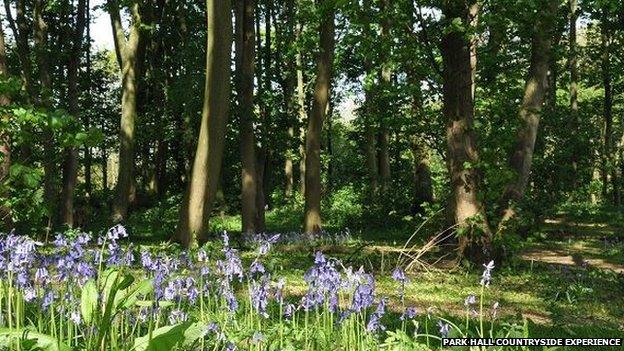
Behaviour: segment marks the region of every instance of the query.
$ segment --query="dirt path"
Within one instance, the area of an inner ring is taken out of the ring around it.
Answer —
[[[536,244],[521,255],[525,261],[541,262],[554,265],[560,265],[590,267],[614,271],[618,273],[624,273],[624,257],[618,255],[624,246],[624,239],[621,235],[623,228],[616,228],[603,223],[591,223],[569,222],[562,219],[551,219],[546,221],[546,240]]]

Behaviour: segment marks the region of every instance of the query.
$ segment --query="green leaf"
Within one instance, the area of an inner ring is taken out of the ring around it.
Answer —
[[[151,340],[149,334],[136,339],[132,350],[137,351],[169,351],[180,345],[189,345],[205,335],[206,331],[206,326],[198,322],[186,322],[180,324],[162,327],[153,331]]]
[[[153,289],[153,285],[151,280],[144,280],[124,290],[120,290],[117,295],[115,299],[115,308],[117,309],[121,308],[125,309],[134,306],[137,302],[139,296],[149,294]]]
[[[20,345],[30,344],[32,349],[44,351],[72,351],[69,347],[51,336],[25,329],[14,329],[0,328],[0,349],[8,349],[10,345],[16,341],[20,341]]]
[[[90,323],[93,317],[93,313],[97,305],[98,298],[98,294],[96,285],[94,280],[89,280],[84,286],[82,290],[81,299],[81,311],[83,320],[88,324]]]

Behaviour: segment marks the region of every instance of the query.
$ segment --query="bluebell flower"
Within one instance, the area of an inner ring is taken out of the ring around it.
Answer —
[[[377,314],[375,313],[371,315],[371,316],[368,323],[367,322],[366,330],[369,332],[374,333],[376,332],[385,330],[385,327],[382,325],[380,319],[382,318]]]
[[[401,316],[400,315],[400,320],[414,319],[416,317],[417,313],[417,312],[416,308],[412,307],[408,307],[408,309],[407,307]]]
[[[441,320],[439,320],[438,323],[439,331],[442,337],[443,338],[447,338],[450,332],[450,326],[449,324],[444,322]]]
[[[265,337],[261,332],[257,331],[253,334],[253,335],[251,340],[252,344],[257,344],[261,343],[265,341]]]
[[[351,309],[357,312],[359,312],[370,307],[373,303],[375,296],[375,290],[374,281],[368,280],[366,282],[358,285],[353,295]]]
[[[175,310],[172,310],[169,316],[169,324],[176,324],[184,322],[188,320],[188,314],[183,311],[178,309],[173,309]]]
[[[268,318],[266,311],[268,304],[268,283],[266,279],[262,279],[261,282],[252,281],[250,285],[250,295],[252,306],[256,311],[258,313],[264,317]]]
[[[484,269],[480,283],[483,287],[484,286],[488,287],[491,281],[491,273],[494,267],[494,262],[492,259],[487,265],[483,265],[485,269]]]
[[[467,307],[469,307],[477,303],[477,300],[475,295],[474,294],[470,294],[465,298],[464,305]]]
[[[296,310],[296,306],[294,304],[290,304],[290,303],[284,306],[283,314],[285,319],[289,320],[293,317]]]

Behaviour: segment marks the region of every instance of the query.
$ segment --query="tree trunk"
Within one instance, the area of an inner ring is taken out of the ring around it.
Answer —
[[[68,111],[76,120],[79,120],[78,116],[79,112],[78,99],[79,95],[78,88],[78,75],[80,54],[82,51],[83,35],[85,24],[85,18],[86,0],[79,0],[77,6],[76,26],[72,37],[71,50],[68,60],[67,69],[69,106]],[[77,180],[78,158],[78,150],[74,147],[68,147],[64,149],[65,159],[63,165],[63,184],[61,196],[61,221],[70,227],[74,227],[74,190]]]
[[[610,47],[609,45],[610,39],[609,25],[607,17],[606,10],[602,10],[604,11],[602,18],[601,29],[601,67],[604,92],[603,109],[604,124],[603,129],[603,150],[601,159],[602,165],[601,169],[602,189],[603,201],[608,201],[608,193],[609,173],[613,171],[612,156],[612,145],[613,121],[612,108],[613,104],[611,66],[610,57]]]
[[[3,128],[0,131],[0,198],[4,199],[8,199],[8,191],[4,188],[3,183],[6,182],[8,177],[11,163],[11,141],[9,133]],[[6,80],[8,77],[7,61],[4,30],[0,24],[0,79]],[[7,233],[13,225],[11,212],[11,208],[0,203],[0,223],[3,223]],[[4,94],[0,96],[0,108],[10,104],[10,100],[9,96]],[[1,119],[2,124],[9,124],[10,115],[7,113],[3,113]]]
[[[499,234],[504,228],[507,222],[515,216],[514,203],[520,200],[523,196],[529,180],[535,143],[539,124],[540,114],[548,87],[548,72],[550,60],[552,42],[557,4],[557,0],[546,0],[545,12],[537,19],[533,29],[529,73],[525,84],[524,95],[520,108],[519,115],[521,126],[517,136],[516,144],[510,158],[510,167],[515,172],[515,176],[507,186],[501,198],[502,215],[498,230]]]
[[[569,24],[569,60],[568,62],[570,74],[570,105],[572,137],[572,154],[571,160],[573,176],[572,177],[572,185],[573,189],[576,189],[578,182],[578,159],[579,155],[582,151],[579,147],[579,127],[578,104],[578,73],[577,50],[577,32],[576,28],[578,15],[577,0],[569,0],[570,19]]]
[[[242,234],[253,234],[256,230],[255,226],[257,211],[256,207],[257,185],[259,175],[256,170],[256,158],[255,151],[256,145],[253,124],[254,67],[255,51],[255,29],[254,16],[255,0],[237,0],[242,6],[242,13],[238,14],[237,21],[240,21],[241,30],[240,43],[236,46],[241,50],[237,52],[238,70],[238,83],[240,111],[240,127],[241,177]]]
[[[322,16],[322,22],[319,30],[320,38],[320,50],[317,61],[317,76],[315,82],[313,102],[306,135],[306,163],[305,186],[305,206],[304,229],[306,233],[316,233],[321,231],[321,210],[320,206],[321,198],[320,150],[321,136],[321,131],[328,101],[331,82],[335,40],[334,9],[330,1],[324,0],[319,2],[321,8],[325,7],[326,12]]]
[[[34,4],[34,37],[35,53],[39,67],[40,90],[39,105],[50,112],[53,103],[52,98],[52,79],[50,73],[48,60],[49,56],[47,48],[48,41],[47,26],[44,20],[43,13],[45,5],[42,0],[37,0]],[[57,184],[55,154],[55,144],[53,134],[51,127],[51,114],[48,114],[48,125],[44,133],[45,160],[44,161],[44,196],[49,218],[48,222],[53,223],[56,215],[57,201]]]
[[[447,144],[447,165],[451,181],[451,208],[453,215],[453,221],[461,233],[459,250],[460,256],[466,254],[470,256],[479,253],[472,250],[489,250],[489,229],[486,218],[484,205],[481,201],[479,195],[480,175],[476,167],[479,160],[478,152],[475,146],[475,138],[473,128],[474,111],[473,90],[473,78],[471,54],[471,42],[465,31],[450,30],[442,38],[441,48],[443,61],[443,112],[447,120],[446,134]],[[464,4],[457,2],[447,6],[442,10],[447,19],[460,18],[467,27],[471,21],[469,14],[470,4]]]
[[[383,194],[387,193],[391,180],[390,165],[389,142],[389,134],[386,115],[388,112],[381,106],[390,106],[389,90],[392,84],[392,72],[388,62],[382,64],[380,75],[380,83],[381,87],[380,91],[381,105],[379,111],[380,123],[379,136],[378,134],[379,143],[378,164],[379,168],[380,188],[380,193]],[[390,0],[381,0],[381,11],[382,15],[381,28],[381,37],[380,39],[386,50],[389,50],[389,46],[391,42],[390,36]]]
[[[299,167],[299,182],[301,194],[305,194],[305,176],[306,164],[305,157],[306,159],[305,146],[305,131],[304,127],[307,123],[306,98],[304,76],[303,57],[303,53],[299,47],[298,47],[296,55],[297,85],[297,98],[299,118],[299,122],[301,126],[300,133],[300,139],[299,154],[300,158]],[[296,40],[299,41],[303,29],[302,25],[298,25],[296,33]]]
[[[174,238],[187,247],[193,246],[199,241],[205,241],[209,226],[209,219],[218,185],[222,162],[227,120],[229,112],[231,36],[232,27],[231,20],[231,9],[229,0],[207,0],[207,46],[205,92],[199,136],[189,184],[181,210],[178,227]]]
[[[119,166],[112,216],[113,221],[118,222],[126,218],[130,201],[133,196],[134,189],[134,167],[135,159],[134,155],[135,143],[135,123],[137,111],[137,91],[138,87],[137,66],[137,57],[141,33],[138,3],[132,4],[132,20],[129,38],[127,40],[122,26],[118,5],[113,0],[110,12],[118,60],[121,64],[122,86],[119,161]]]
[[[424,203],[430,203],[434,202],[432,181],[430,169],[430,158],[428,149],[423,137],[420,133],[415,133],[411,138],[411,150],[413,159],[414,209],[414,213],[422,213]],[[415,124],[420,124],[424,118],[423,111],[422,93],[420,87],[421,82],[415,75],[413,71],[408,78],[415,92],[412,97],[412,115],[415,120]]]

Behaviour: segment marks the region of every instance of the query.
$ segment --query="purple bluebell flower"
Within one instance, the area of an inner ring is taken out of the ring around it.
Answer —
[[[375,296],[375,290],[374,281],[367,280],[367,282],[359,284],[354,292],[352,302],[351,309],[357,312],[359,312],[370,307],[373,303]]]
[[[268,304],[268,282],[266,279],[262,279],[261,282],[252,281],[250,285],[250,295],[253,308],[261,315],[266,318],[268,318],[266,311]]]
[[[416,308],[412,307],[408,307],[408,309],[407,307],[401,316],[400,315],[400,320],[404,320],[413,319],[416,317],[417,313],[417,312]]]
[[[251,265],[249,271],[250,275],[259,274],[263,274],[267,271],[266,270],[263,264],[257,260],[254,260]]]
[[[45,311],[47,311],[50,306],[51,306],[55,299],[55,295],[53,291],[49,291],[45,293],[42,302],[42,309]]]
[[[371,333],[376,333],[376,332],[385,330],[385,326],[382,325],[380,319],[381,321],[381,317],[377,314],[375,313],[371,315],[371,316],[368,323],[367,322],[366,330]]]
[[[401,283],[404,284],[407,282],[407,278],[405,273],[401,267],[397,267],[393,270],[392,274],[392,278],[396,281]]]

